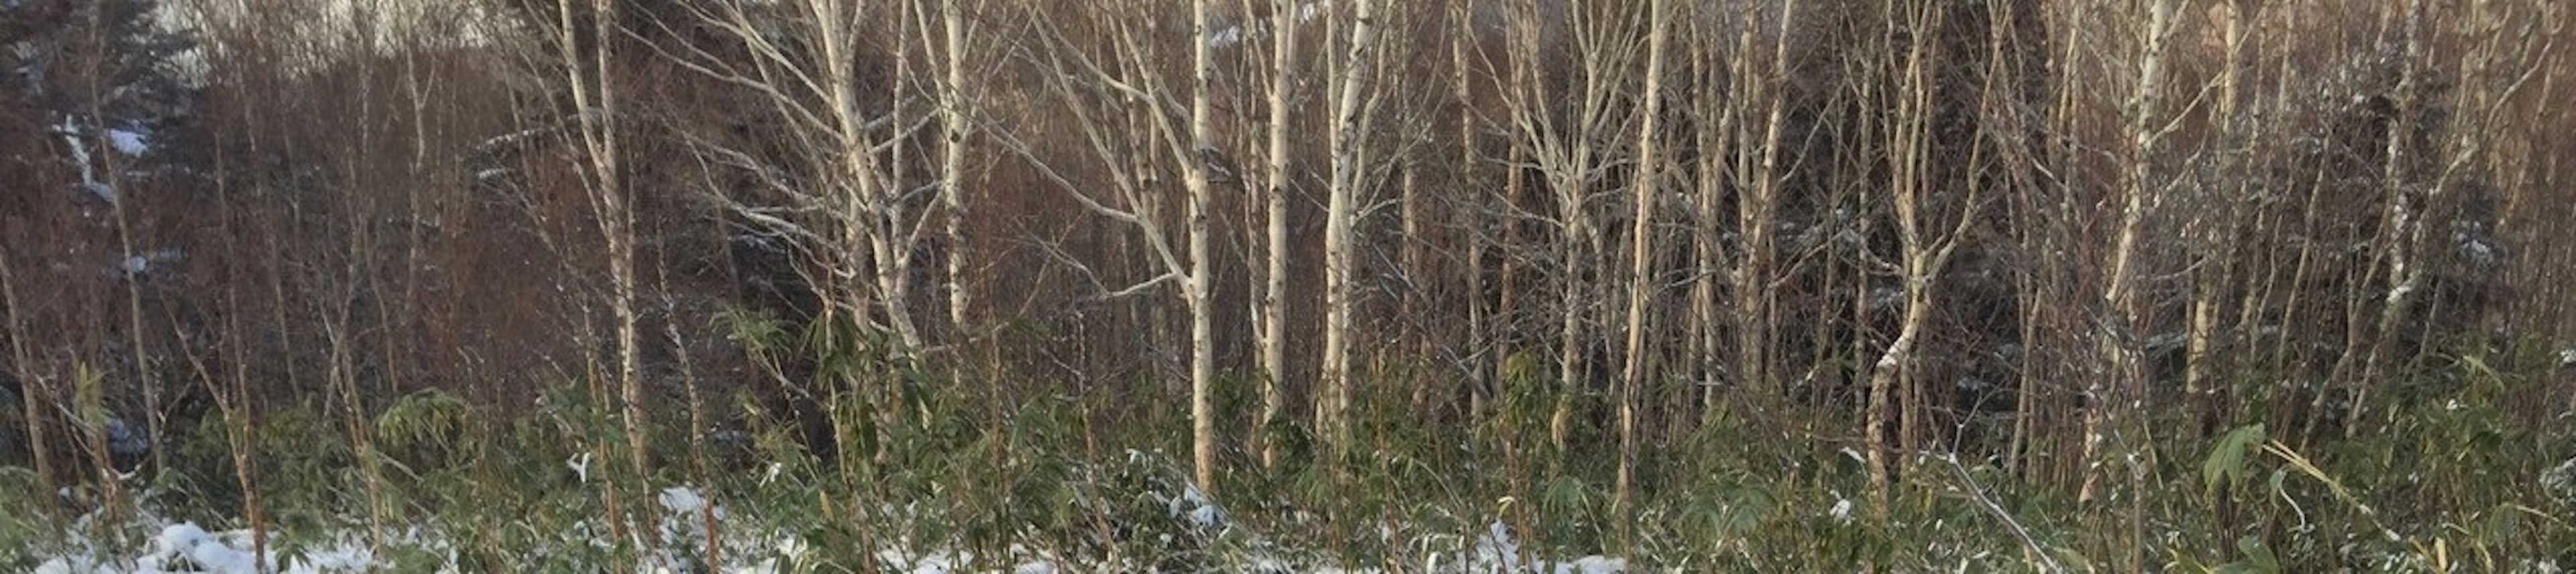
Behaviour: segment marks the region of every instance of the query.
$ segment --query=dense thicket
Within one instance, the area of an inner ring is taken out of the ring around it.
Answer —
[[[165,454],[194,433],[230,441],[221,484],[260,529],[263,416],[319,407],[349,441],[368,520],[397,520],[379,416],[410,397],[443,397],[502,418],[544,413],[557,385],[575,389],[618,426],[570,444],[646,481],[605,489],[609,514],[658,472],[704,477],[729,438],[777,432],[848,477],[908,461],[890,444],[953,424],[999,433],[1015,410],[1063,401],[1101,428],[1188,429],[1194,483],[1228,498],[1300,472],[1338,478],[1411,455],[1481,475],[1471,490],[1530,500],[1567,475],[1601,485],[1614,523],[1652,523],[1654,499],[1749,475],[1867,490],[1881,512],[1972,468],[2021,496],[2074,508],[2076,541],[2018,536],[2033,564],[2056,564],[2042,548],[2082,548],[2115,568],[2186,554],[2148,523],[2176,508],[2209,506],[2222,558],[2238,536],[2297,531],[2237,463],[2249,448],[2314,472],[2412,461],[2519,486],[2471,492],[2368,478],[2433,524],[2510,505],[2560,518],[2505,540],[2568,542],[2567,506],[2512,502],[2574,448],[2576,295],[2557,287],[2576,264],[2576,197],[2560,135],[2576,128],[2570,6],[2555,2],[2152,0],[2023,1],[919,0],[507,0],[342,7],[319,3],[20,0],[0,8],[0,382],[10,405],[0,450],[46,484],[98,484],[113,507],[117,471],[178,472]],[[2443,461],[2429,437],[2481,441],[2501,458]],[[676,429],[686,448],[653,455],[656,429]],[[2353,564],[2350,548],[2303,555],[2318,563]]]

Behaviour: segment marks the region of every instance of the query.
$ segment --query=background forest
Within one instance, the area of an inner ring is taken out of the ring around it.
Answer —
[[[2576,146],[2576,6],[2551,0],[478,0],[350,3],[242,0],[0,0],[0,411],[0,569],[53,571],[1462,571],[1754,570],[2558,571],[2576,567],[2576,290]]]

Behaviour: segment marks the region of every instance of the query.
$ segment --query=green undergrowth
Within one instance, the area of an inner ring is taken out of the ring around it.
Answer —
[[[1408,378],[1384,377],[1361,398],[1359,441],[1342,460],[1319,460],[1302,424],[1284,423],[1258,431],[1283,454],[1267,469],[1250,450],[1229,450],[1214,488],[1188,485],[1186,402],[1135,381],[1132,392],[1044,393],[1002,400],[980,377],[861,365],[836,374],[856,387],[901,385],[908,396],[852,392],[822,399],[837,449],[813,447],[809,429],[745,396],[705,401],[724,428],[692,428],[686,404],[653,404],[651,475],[632,473],[616,413],[580,383],[550,389],[533,408],[502,409],[431,390],[388,401],[362,427],[372,446],[362,450],[321,405],[296,405],[264,412],[251,461],[271,550],[288,554],[356,539],[400,570],[449,563],[461,571],[590,572],[637,564],[830,572],[914,570],[929,560],[975,572],[1047,563],[1063,571],[1303,571],[1325,566],[1479,571],[1603,554],[1640,570],[1795,571],[1823,563],[1870,570],[2451,571],[2551,572],[2576,565],[2576,424],[2508,414],[2551,389],[2547,356],[2499,349],[2434,359],[2390,388],[2383,428],[2304,441],[2273,421],[2236,421],[2207,438],[2160,437],[2135,457],[2138,481],[2112,481],[2094,501],[2078,501],[2074,485],[2032,483],[1990,456],[1922,455],[1878,498],[1852,442],[1849,412],[1808,406],[1747,407],[1640,451],[1641,490],[1627,509],[1610,492],[1617,457],[1607,426],[1578,415],[1561,450],[1548,437],[1553,402],[1533,384],[1507,384],[1484,409],[1416,406]],[[0,513],[0,555],[0,569],[18,571],[64,553],[116,554],[146,543],[151,533],[101,516],[147,516],[223,529],[248,528],[226,420],[208,417],[172,446],[169,467],[128,479],[142,495],[127,509],[98,510],[93,487],[43,493],[31,471],[0,467],[0,499],[17,512]],[[1251,383],[1235,380],[1225,401],[1230,421],[1249,417]],[[1599,410],[1599,397],[1575,396],[1577,414]],[[699,511],[672,511],[690,495],[712,503]]]

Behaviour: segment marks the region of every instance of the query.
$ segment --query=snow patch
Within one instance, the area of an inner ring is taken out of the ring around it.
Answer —
[[[357,539],[346,537],[326,546],[296,550],[283,565],[279,556],[286,554],[272,542],[264,558],[254,553],[251,534],[246,530],[210,532],[190,521],[162,526],[141,555],[101,558],[93,555],[58,557],[38,565],[34,571],[39,574],[151,574],[174,573],[255,574],[274,571],[289,574],[311,574],[376,571],[388,565]]]
[[[2545,471],[2538,477],[2538,482],[2544,494],[2563,502],[2576,503],[2576,458],[2571,458]]]
[[[180,261],[185,258],[185,253],[175,248],[169,248],[126,257],[117,261],[110,272],[111,276],[119,275],[128,278],[138,277],[150,271],[155,267]]]
[[[674,514],[694,514],[706,507],[706,500],[693,488],[681,486],[666,488],[659,495],[659,501],[666,510]]]
[[[1488,524],[1485,533],[1479,536],[1471,555],[1471,561],[1463,566],[1466,572],[1541,572],[1553,574],[1607,574],[1626,571],[1626,559],[1592,555],[1561,562],[1541,561],[1524,563],[1520,546],[1503,523],[1498,521]],[[1430,570],[1440,571],[1436,566]]]
[[[56,134],[62,138],[71,154],[71,160],[77,167],[81,176],[80,188],[111,203],[116,201],[116,191],[100,182],[93,165],[88,146],[81,141],[84,128],[66,116],[54,129]]]
[[[1180,496],[1172,498],[1167,505],[1174,516],[1184,518],[1194,526],[1204,529],[1213,529],[1222,525],[1222,518],[1218,508],[1195,486],[1186,486]]]
[[[153,439],[147,427],[131,424],[120,418],[110,417],[105,420],[105,433],[107,437],[107,449],[112,457],[120,461],[131,461],[138,460],[150,453]]]
[[[142,132],[120,129],[108,129],[106,133],[108,144],[117,152],[130,157],[138,157],[148,153],[151,149],[147,136]]]

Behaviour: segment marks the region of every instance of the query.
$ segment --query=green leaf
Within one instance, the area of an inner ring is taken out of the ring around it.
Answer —
[[[81,423],[93,429],[102,429],[107,417],[104,405],[104,387],[101,375],[85,363],[75,365],[74,376],[74,407]]]
[[[1777,505],[1777,501],[1769,492],[1758,487],[1744,486],[1733,494],[1733,503],[1729,505],[1724,525],[1729,533],[1739,536],[1749,534],[1759,526],[1761,522],[1773,512]]]
[[[2261,422],[2237,428],[2222,436],[2211,449],[2202,467],[2202,474],[2207,495],[2214,496],[2221,488],[2244,482],[2247,470],[2247,451],[2265,442],[2265,427]]]
[[[2244,558],[2221,568],[2221,572],[2243,572],[2251,574],[2275,574],[2282,571],[2278,558],[2259,537],[2251,535],[2238,539],[2237,546]]]

